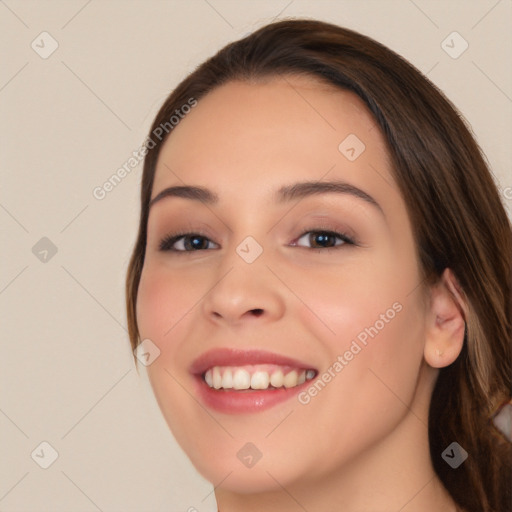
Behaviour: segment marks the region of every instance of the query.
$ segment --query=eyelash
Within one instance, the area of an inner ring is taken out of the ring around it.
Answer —
[[[315,251],[323,251],[338,250],[347,245],[357,245],[355,240],[346,234],[332,229],[315,226],[303,231],[301,235],[294,240],[292,246],[297,246],[296,242],[304,236],[311,233],[333,235],[344,243],[330,247],[310,247],[312,248],[304,247],[303,248]],[[212,242],[205,233],[197,232],[190,232],[184,231],[167,235],[159,242],[159,251],[165,252],[184,253],[198,252],[211,249],[185,250],[178,250],[171,247],[176,243],[176,242],[185,237],[200,237]]]

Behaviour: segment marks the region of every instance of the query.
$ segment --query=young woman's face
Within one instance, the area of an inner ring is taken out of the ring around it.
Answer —
[[[411,227],[404,202],[392,177],[384,139],[361,100],[350,92],[335,90],[305,78],[289,77],[258,83],[231,82],[218,88],[201,100],[172,132],[159,154],[152,199],[169,187],[199,187],[208,194],[182,188],[169,191],[150,207],[146,256],[138,292],[137,318],[141,339],[150,339],[162,353],[148,368],[149,378],[163,414],[174,435],[199,471],[210,481],[228,489],[247,492],[264,490],[302,481],[320,479],[348,467],[355,457],[383,443],[407,416],[422,384],[425,307],[422,300],[420,271]]]

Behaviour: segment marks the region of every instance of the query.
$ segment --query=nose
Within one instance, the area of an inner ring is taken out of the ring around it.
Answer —
[[[223,265],[222,274],[216,280],[202,302],[203,312],[210,322],[220,325],[240,326],[246,323],[255,321],[266,322],[276,321],[283,316],[285,308],[285,297],[281,284],[267,267],[263,261],[258,260],[252,263],[246,263],[235,254],[236,258],[230,259],[229,265]]]

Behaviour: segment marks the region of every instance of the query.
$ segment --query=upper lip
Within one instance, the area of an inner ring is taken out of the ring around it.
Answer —
[[[315,369],[310,364],[285,356],[266,351],[258,350],[246,350],[226,348],[212,349],[204,353],[194,360],[190,367],[190,372],[195,375],[200,375],[210,368],[217,366],[241,366],[253,364],[273,364],[283,366],[289,366],[302,369]]]

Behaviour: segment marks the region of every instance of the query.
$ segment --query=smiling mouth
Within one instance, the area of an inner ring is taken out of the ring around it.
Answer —
[[[203,380],[210,388],[220,391],[230,390],[235,391],[276,390],[282,388],[293,388],[301,385],[315,377],[317,372],[313,369],[301,368],[272,364],[259,364],[257,365],[229,366],[214,366],[205,371],[202,375]]]
[[[273,408],[293,398],[305,387],[310,385],[310,381],[318,376],[318,370],[307,363],[307,359],[300,360],[280,354],[259,349],[244,349],[225,347],[218,347],[204,352],[191,363],[189,371],[195,382],[194,388],[201,402],[208,407],[223,414],[254,414]]]

